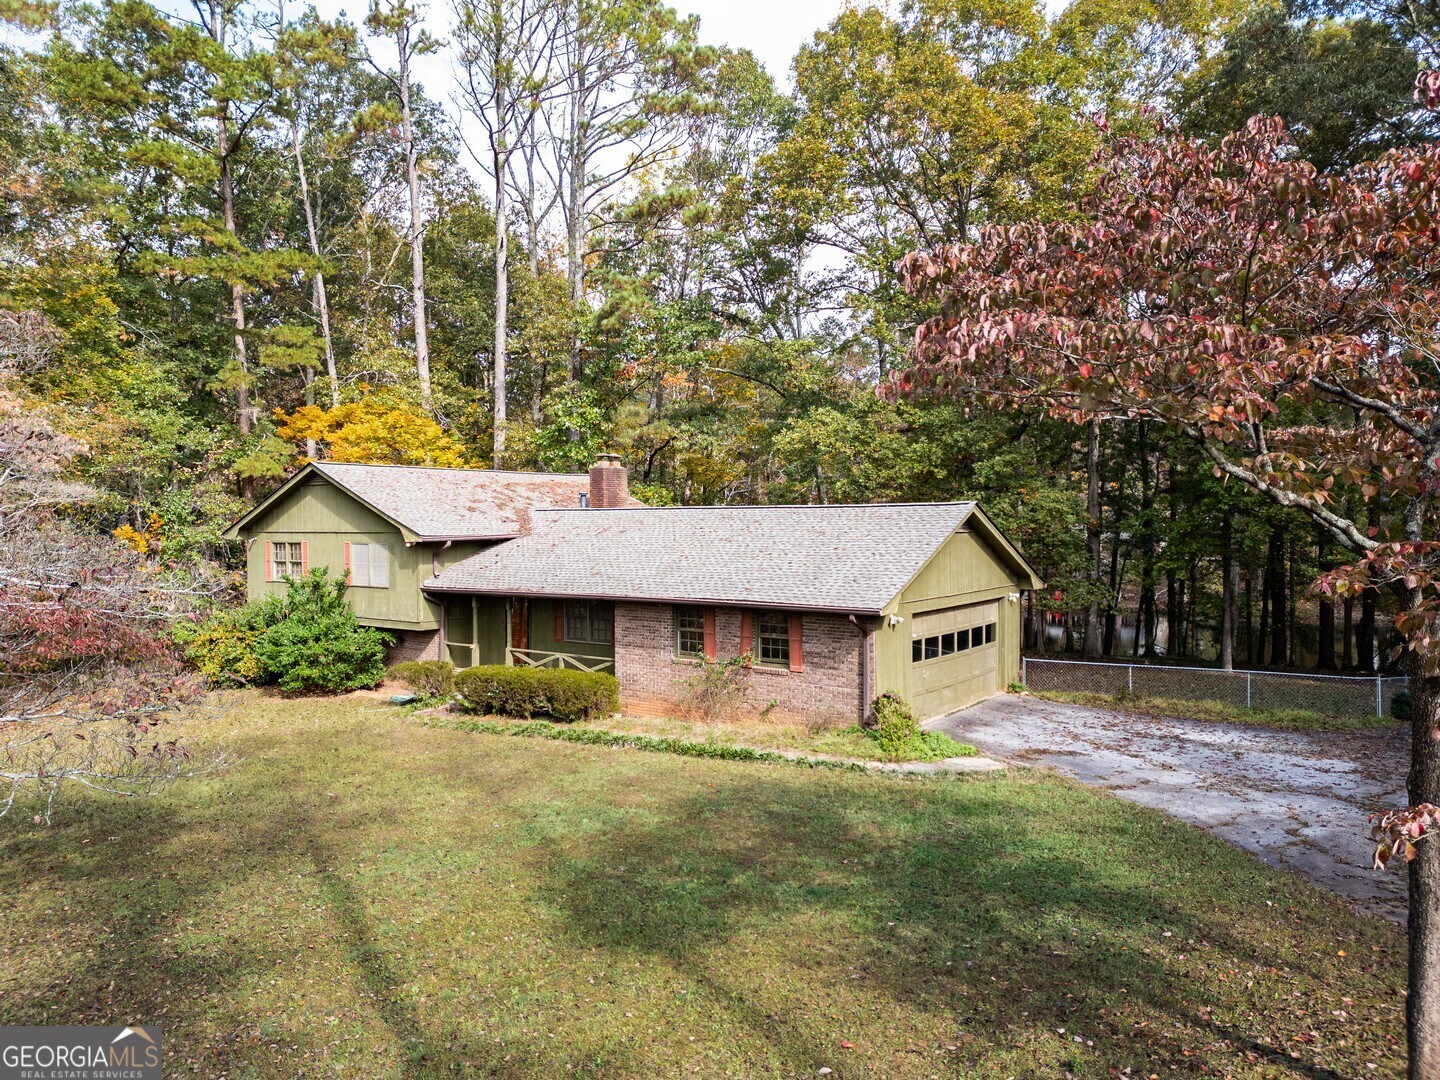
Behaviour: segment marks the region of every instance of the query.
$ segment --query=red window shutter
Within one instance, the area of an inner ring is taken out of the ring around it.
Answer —
[[[802,615],[796,611],[789,615],[789,669],[793,672],[801,672],[803,668]]]
[[[301,541],[301,571],[302,575],[308,574],[310,568],[309,541]]]
[[[716,610],[712,607],[707,607],[703,611],[704,657],[713,662],[716,656]]]
[[[554,616],[554,639],[557,643],[565,641],[565,602],[560,600],[552,601]]]
[[[273,543],[268,540],[264,542],[264,552],[265,566],[264,579],[267,583],[275,580],[274,575]]]
[[[351,550],[351,542],[347,541],[343,543],[343,563],[344,579],[347,585],[350,583],[352,561]]]
[[[753,620],[752,613],[747,610],[741,612],[740,627],[740,653],[743,655],[751,653],[753,645]]]

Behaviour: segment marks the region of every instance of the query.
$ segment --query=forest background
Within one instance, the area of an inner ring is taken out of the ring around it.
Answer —
[[[179,15],[137,0],[84,3],[0,0],[0,363],[14,404],[82,447],[68,466],[92,494],[66,508],[79,526],[171,563],[240,564],[219,533],[249,504],[308,459],[549,470],[583,469],[603,450],[622,454],[636,494],[652,503],[921,501],[978,498],[1050,583],[1026,620],[1029,649],[1213,659],[1229,635],[1237,664],[1371,670],[1390,661],[1384,594],[1311,596],[1309,582],[1346,559],[1309,519],[1217,479],[1196,448],[1152,422],[1073,424],[1027,408],[1001,412],[962,398],[886,402],[874,390],[901,366],[929,302],[904,291],[895,266],[908,251],[973,238],[984,225],[1075,218],[1105,140],[1166,126],[1215,139],[1259,113],[1284,117],[1299,154],[1327,173],[1435,137],[1436,114],[1414,104],[1415,74],[1435,65],[1440,35],[1425,6],[1377,0],[1341,4],[1200,0],[1078,0],[1058,12],[1024,0],[923,0],[847,7],[801,48],[779,82],[750,52],[703,44],[700,24],[652,0],[458,0],[424,9],[378,0],[358,26],[295,4],[204,0]]]

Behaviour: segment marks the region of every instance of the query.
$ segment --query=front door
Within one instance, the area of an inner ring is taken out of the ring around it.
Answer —
[[[511,617],[510,630],[510,648],[524,650],[528,649],[528,598],[515,597],[510,600]]]

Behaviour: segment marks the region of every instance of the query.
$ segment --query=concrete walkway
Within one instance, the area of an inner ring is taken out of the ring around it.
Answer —
[[[1267,864],[1295,872],[1355,903],[1356,909],[1402,921],[1405,916],[1405,873],[1372,871],[1367,815],[1376,810],[1404,805],[1409,741],[1401,728],[1350,734],[1289,732],[1227,724],[1155,719],[1007,694],[926,724],[995,757],[1025,764],[1050,766],[1081,781],[1203,827],[1221,839],[1256,854]]]

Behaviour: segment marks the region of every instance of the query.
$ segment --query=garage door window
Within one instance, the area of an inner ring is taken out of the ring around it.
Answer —
[[[989,622],[975,627],[912,639],[912,663],[918,663],[976,649],[996,642],[996,622]]]

